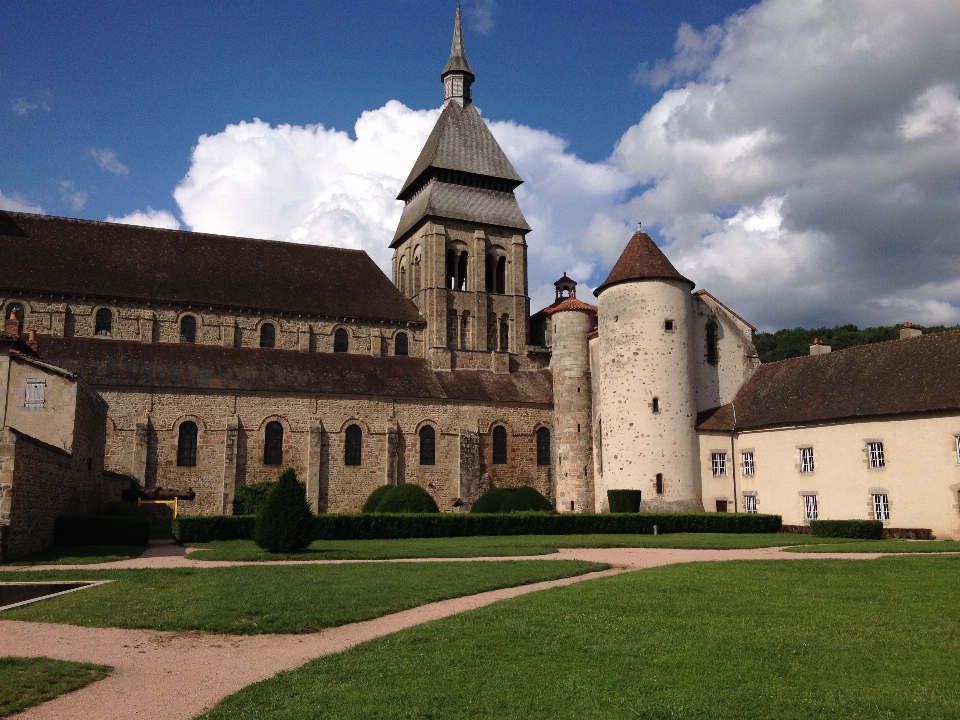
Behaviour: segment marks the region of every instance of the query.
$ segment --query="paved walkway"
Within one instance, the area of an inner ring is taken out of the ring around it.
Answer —
[[[199,632],[168,632],[77,627],[68,625],[0,620],[0,655],[46,657],[111,665],[115,671],[107,678],[16,715],[22,719],[85,718],[104,720],[135,718],[187,720],[248,685],[299,666],[313,658],[340,652],[363,642],[426,622],[488,605],[502,599],[633,570],[687,562],[736,560],[803,559],[874,559],[881,553],[835,554],[782,553],[779,548],[747,550],[692,550],[637,548],[614,549],[564,549],[555,554],[516,558],[468,558],[472,561],[493,561],[511,559],[578,559],[611,564],[612,569],[559,580],[543,582],[437,602],[387,616],[306,635],[231,636]],[[251,563],[191,561],[183,549],[171,544],[154,544],[138,559],[95,565],[69,566],[80,569],[211,567]],[[293,561],[283,564],[326,564],[357,561]],[[22,569],[63,569],[67,566],[41,566]],[[446,558],[428,561],[449,562],[461,560]],[[364,562],[424,562],[415,560]]]

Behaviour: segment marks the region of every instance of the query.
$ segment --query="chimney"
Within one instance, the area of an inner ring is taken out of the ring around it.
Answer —
[[[822,340],[819,338],[814,338],[813,345],[812,343],[809,347],[810,356],[827,354],[831,352],[831,346],[823,344]]]
[[[918,328],[913,327],[911,322],[904,322],[901,327],[899,337],[902,339],[921,336],[923,332]]]
[[[32,329],[28,331],[28,337],[26,342],[27,346],[31,348],[34,352],[38,352],[38,345],[36,337],[36,331]]]
[[[19,335],[21,331],[21,326],[15,310],[10,310],[10,316],[5,319],[4,332],[13,335]]]

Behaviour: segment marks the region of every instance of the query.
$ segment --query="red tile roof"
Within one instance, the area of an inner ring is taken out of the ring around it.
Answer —
[[[728,431],[735,425],[737,429],[745,429],[924,412],[952,412],[960,409],[960,331],[949,331],[910,338],[854,347],[822,355],[801,357],[762,365],[739,391],[732,404],[699,414],[698,429]]]
[[[646,232],[638,230],[629,241],[606,280],[593,293],[598,297],[603,290],[615,284],[637,280],[661,279],[678,280],[688,283],[693,288],[695,284],[680,274]]]
[[[344,353],[303,353],[293,350],[249,348],[224,348],[209,345],[170,343],[147,343],[99,338],[60,338],[37,336],[41,359],[77,373],[95,388],[159,388],[229,392],[282,393],[301,395],[350,395],[552,405],[552,379],[548,370],[498,374],[488,371],[432,371],[424,359],[392,356],[378,358],[370,356]]]
[[[597,307],[581,301],[576,298],[566,298],[556,302],[538,312],[537,314],[551,315],[558,312],[567,311],[585,311],[596,315],[597,311]]]
[[[9,260],[0,264],[0,288],[5,290],[213,306],[238,310],[292,313],[402,323],[423,323],[415,303],[404,297],[365,252],[314,245],[231,237],[21,213],[0,211],[0,253]]]

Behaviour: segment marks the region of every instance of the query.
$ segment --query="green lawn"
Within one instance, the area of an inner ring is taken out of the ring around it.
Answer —
[[[54,698],[60,695],[80,688],[109,674],[111,667],[41,658],[0,657],[0,717],[5,717]]]
[[[831,543],[837,539],[819,538],[824,544],[809,546],[790,548],[789,552],[841,552],[848,553],[871,552],[896,553],[931,553],[960,552],[960,542],[949,540],[943,541],[886,539],[882,540],[839,540],[837,545]]]
[[[251,540],[216,541],[207,543],[193,543],[188,546],[199,549],[188,554],[192,560],[210,560],[251,561],[297,559],[385,559],[439,557],[444,558],[551,554],[562,548],[598,548],[643,547],[707,549],[735,549],[843,542],[833,538],[816,538],[808,535],[788,534],[746,534],[679,533],[653,536],[648,534],[487,536],[385,540],[314,541],[305,552],[292,555],[272,555],[262,550]]]
[[[226,719],[364,718],[457,719],[462,718],[575,719],[646,718],[650,719],[847,718],[960,718],[960,612],[960,556],[901,556],[869,561],[815,560],[800,562],[768,561],[686,564],[635,572],[528,595],[384,637],[249,687],[228,698],[203,717]]]
[[[16,566],[31,565],[87,564],[118,561],[136,558],[146,550],[146,546],[108,545],[91,545],[87,546],[52,546],[40,552],[24,558],[19,558],[7,564]]]
[[[3,619],[52,622],[99,627],[145,628],[160,630],[201,630],[231,634],[302,633],[372,618],[443,599],[585,573],[607,567],[599,564],[571,561],[496,561],[477,563],[444,563],[356,564],[309,566],[250,566],[198,569],[31,572],[28,579],[112,579],[110,583],[3,612]]]

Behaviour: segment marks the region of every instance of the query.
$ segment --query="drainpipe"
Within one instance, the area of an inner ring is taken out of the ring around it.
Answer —
[[[737,478],[737,466],[734,440],[736,432],[736,416],[735,405],[731,402],[731,406],[733,413],[733,424],[731,434],[731,458],[733,485],[734,503],[734,513],[738,512]]]

